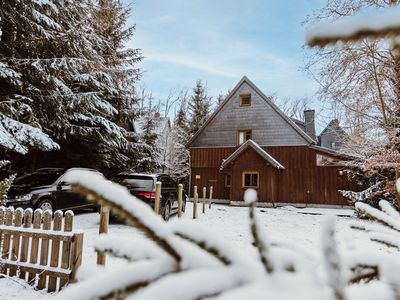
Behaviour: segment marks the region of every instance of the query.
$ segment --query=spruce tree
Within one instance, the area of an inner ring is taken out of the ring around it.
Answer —
[[[140,145],[142,156],[139,160],[136,169],[141,172],[156,172],[161,166],[160,162],[159,151],[157,148],[157,140],[158,136],[155,130],[157,125],[154,116],[154,112],[151,106],[142,118],[141,130]]]
[[[25,131],[25,143],[36,139],[36,143],[30,142],[29,149],[21,142],[21,147],[0,143],[7,148],[16,151],[25,146],[19,153],[25,153],[30,149],[46,150],[57,149],[59,143],[63,157],[74,157],[74,161],[68,163],[95,167],[100,169],[121,168],[136,158],[138,153],[134,137],[130,130],[128,121],[134,113],[135,103],[133,85],[140,72],[133,65],[142,58],[137,50],[122,48],[125,41],[132,36],[133,28],[125,30],[126,17],[129,12],[122,7],[119,1],[109,1],[114,8],[112,17],[107,16],[102,23],[99,12],[107,9],[88,0],[78,1],[41,1],[25,0],[16,2],[12,1],[0,0],[1,29],[2,33],[0,45],[0,77],[4,78],[0,84],[0,120],[5,130],[0,126],[2,136],[4,131],[18,141],[22,139],[11,126],[5,127],[4,119],[11,120],[20,126],[31,125]],[[99,31],[100,22],[104,31]],[[109,24],[112,30],[108,28],[105,24]]]
[[[206,88],[200,80],[198,80],[193,90],[193,95],[190,97],[188,109],[190,118],[189,120],[188,129],[189,136],[193,136],[200,128],[205,122],[209,116],[211,103],[211,98],[207,94]]]

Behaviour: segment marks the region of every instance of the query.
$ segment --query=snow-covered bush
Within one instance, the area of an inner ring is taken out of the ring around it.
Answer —
[[[399,285],[392,268],[400,265],[400,257],[366,251],[361,253],[354,250],[340,254],[335,235],[335,220],[331,218],[325,222],[322,232],[322,243],[321,255],[315,256],[308,254],[298,246],[269,240],[267,231],[258,225],[255,204],[257,200],[257,194],[253,189],[245,192],[245,200],[249,207],[249,220],[250,230],[256,255],[245,255],[208,229],[183,220],[166,223],[147,205],[131,195],[127,189],[109,181],[91,172],[75,171],[69,174],[68,181],[74,183],[73,190],[85,196],[89,201],[106,206],[128,224],[143,232],[143,239],[103,235],[95,243],[96,250],[127,260],[125,265],[116,269],[101,271],[103,267],[98,267],[94,270],[83,270],[80,281],[68,287],[55,298],[60,299],[209,299],[362,299],[382,299],[393,300],[400,295],[398,291]],[[397,228],[394,212],[388,205],[382,204],[384,212],[378,216],[377,211],[364,204],[356,206]],[[362,222],[366,228],[374,228],[375,224]]]
[[[2,181],[0,181],[0,206],[4,205],[6,200],[7,200],[7,193],[10,188],[12,183],[15,178],[15,175],[10,175],[10,176],[6,178]],[[0,169],[9,164],[10,163],[9,161],[1,160],[0,161]]]

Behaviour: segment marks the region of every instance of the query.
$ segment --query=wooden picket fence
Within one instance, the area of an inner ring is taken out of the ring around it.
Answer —
[[[38,289],[47,289],[48,292],[54,292],[58,291],[69,282],[74,281],[76,277],[76,272],[81,263],[82,257],[83,233],[75,233],[72,231],[73,223],[73,215],[72,211],[67,211],[64,217],[62,211],[55,211],[53,220],[53,214],[50,210],[43,212],[38,209],[33,214],[32,209],[23,210],[22,208],[15,209],[11,208],[0,207],[0,273],[10,276],[17,276],[27,281]]]

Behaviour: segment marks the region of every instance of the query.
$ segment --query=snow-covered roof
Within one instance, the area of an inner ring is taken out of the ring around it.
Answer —
[[[238,157],[244,151],[249,147],[250,147],[257,152],[260,156],[266,160],[277,169],[285,169],[285,168],[282,164],[269,154],[256,143],[253,140],[249,139],[244,143],[233,153],[226,159],[223,161],[221,165],[220,170],[222,170]]]
[[[166,127],[170,127],[170,121],[168,117],[154,117],[155,122],[156,124],[155,128],[155,132],[158,136],[159,135],[164,131]],[[141,134],[143,133],[143,126],[145,122],[145,117],[141,117],[133,121],[133,126],[134,132],[135,132],[140,135]]]

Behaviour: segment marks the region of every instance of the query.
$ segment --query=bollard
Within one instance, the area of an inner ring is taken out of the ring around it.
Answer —
[[[160,214],[160,206],[161,190],[161,182],[156,182],[156,186],[155,201],[154,210],[156,214]]]
[[[181,218],[182,216],[182,198],[183,190],[183,186],[184,185],[180,184],[178,186],[178,218]]]
[[[193,197],[194,195],[193,208],[193,219],[196,219],[197,215],[197,196],[198,198],[197,190],[197,186],[194,186]]]
[[[109,217],[109,208],[102,205],[101,208],[100,215],[99,234],[106,234],[108,233]],[[105,265],[106,261],[106,257],[105,253],[101,252],[97,252],[97,264],[100,265]]]
[[[212,201],[213,187],[213,186],[210,187],[209,202],[209,209],[211,209]]]
[[[206,203],[206,187],[203,187],[203,202],[202,211],[203,215],[205,213]]]

